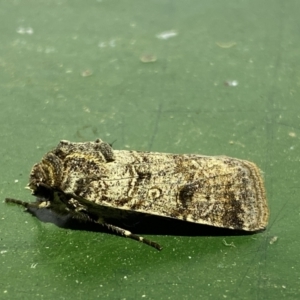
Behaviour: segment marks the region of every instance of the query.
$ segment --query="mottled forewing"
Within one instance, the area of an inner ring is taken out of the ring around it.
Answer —
[[[264,189],[259,169],[251,162],[225,157],[212,157],[197,155],[179,155],[149,152],[126,151],[114,151],[114,161],[106,162],[99,158],[97,153],[88,153],[77,152],[64,158],[64,174],[62,184],[65,192],[73,193],[85,199],[85,206],[89,204],[110,207],[123,210],[140,212],[173,218],[204,224],[221,227],[254,231],[264,228],[266,225],[268,214]],[[76,167],[75,161],[80,162],[81,167]]]

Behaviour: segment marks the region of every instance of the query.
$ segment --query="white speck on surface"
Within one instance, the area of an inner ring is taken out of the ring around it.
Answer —
[[[17,179],[15,179],[14,182],[17,183],[20,181]]]
[[[6,250],[2,250],[1,252],[0,250],[0,254],[3,254],[9,252]]]
[[[83,109],[85,112],[90,113],[90,109],[88,107],[84,106]]]
[[[35,269],[38,264],[39,263],[32,263],[30,267],[30,268]]]
[[[157,61],[157,57],[155,55],[151,54],[142,54],[140,57],[140,61],[144,63],[148,63]]]
[[[175,30],[172,30],[168,31],[162,32],[156,35],[157,38],[159,39],[166,40],[172,37],[173,37],[177,36],[177,32]]]
[[[82,77],[88,77],[92,75],[93,73],[93,71],[89,69],[87,69],[81,72],[81,74]]]
[[[17,33],[21,34],[25,34],[26,32],[25,28],[21,27],[17,28]]]
[[[108,47],[114,48],[116,45],[116,40],[114,39],[111,40],[107,42],[99,42],[98,45],[99,48],[104,48],[110,46]]]
[[[273,244],[278,240],[278,236],[274,236],[270,239],[269,244]]]
[[[34,31],[33,30],[31,27],[26,27],[28,28],[22,27],[18,27],[16,31],[17,33],[22,34],[27,34],[32,35]]]
[[[98,45],[98,47],[103,48],[107,47],[107,46],[106,42],[100,42]]]
[[[221,48],[230,48],[236,45],[236,42],[216,42],[216,45],[220,47]]]
[[[115,47],[116,45],[115,40],[111,40],[109,43],[110,47]]]
[[[32,33],[33,35],[33,30],[30,26],[28,29],[27,27],[26,33],[31,35]]]
[[[55,52],[55,48],[53,47],[46,47],[44,51],[46,54],[52,53]]]
[[[232,140],[228,142],[230,143],[229,144],[233,145],[234,144],[240,146],[244,148],[245,146],[245,145],[237,141],[236,142]]]
[[[294,132],[289,132],[289,136],[292,137],[296,137],[296,133]]]
[[[236,80],[227,80],[226,82],[225,80],[225,85],[229,86],[230,87],[236,87],[238,85],[238,81]]]

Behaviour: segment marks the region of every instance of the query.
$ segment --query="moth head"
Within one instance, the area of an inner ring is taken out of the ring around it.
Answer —
[[[42,161],[34,165],[31,171],[30,176],[28,187],[32,192],[35,196],[45,197],[46,190],[58,188],[60,187],[61,180],[62,174],[62,163],[60,159],[56,155],[50,152],[43,157]]]

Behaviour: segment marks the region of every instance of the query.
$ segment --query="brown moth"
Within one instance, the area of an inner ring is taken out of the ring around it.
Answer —
[[[248,161],[222,156],[208,156],[193,154],[176,154],[119,150],[113,150],[109,144],[98,139],[94,142],[74,143],[64,140],[60,141],[57,147],[45,155],[40,162],[34,165],[30,175],[28,187],[37,198],[36,202],[29,203],[9,198],[5,201],[18,204],[28,208],[48,208],[60,215],[69,215],[74,218],[100,224],[116,233],[139,241],[161,250],[160,245],[114,225],[111,220],[119,220],[126,219],[130,213],[141,213],[154,215],[224,228],[248,231],[256,231],[266,228],[269,214],[264,186],[260,171],[254,163]]]

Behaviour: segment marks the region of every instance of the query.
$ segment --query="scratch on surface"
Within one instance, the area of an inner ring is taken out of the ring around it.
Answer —
[[[38,264],[39,263],[32,263],[30,267],[30,268],[35,269]]]
[[[159,124],[162,111],[162,104],[160,103],[158,108],[156,120],[152,136],[151,135],[150,142],[148,148],[149,151],[151,151],[153,144],[155,138],[158,130],[158,124]]]
[[[236,247],[232,241],[230,244],[225,241],[227,240],[224,239],[222,240],[224,245],[228,247],[231,247],[236,248]]]

